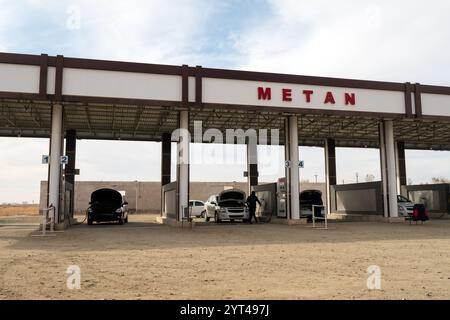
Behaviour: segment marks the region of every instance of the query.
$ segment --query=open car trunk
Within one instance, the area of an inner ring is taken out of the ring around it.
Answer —
[[[306,190],[301,192],[299,196],[300,202],[300,207],[303,209],[308,209],[312,210],[312,206],[315,205],[323,205],[322,196],[322,195],[321,191],[317,190]]]
[[[98,213],[109,212],[113,212],[122,206],[123,201],[122,196],[118,191],[111,189],[103,188],[105,189],[99,189],[95,191],[91,194],[91,208],[94,212]]]

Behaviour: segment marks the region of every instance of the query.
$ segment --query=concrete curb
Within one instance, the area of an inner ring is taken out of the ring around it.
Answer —
[[[375,222],[398,223],[404,223],[406,218],[402,217],[385,217],[381,215],[367,215],[347,214],[349,215],[343,214],[331,214],[331,215],[328,219],[329,222]]]
[[[270,223],[286,225],[306,225],[307,223],[307,219],[303,218],[299,219],[286,219],[272,218],[270,221]]]
[[[189,228],[191,229],[196,226],[194,221],[178,221],[174,219],[170,218],[162,217],[156,217],[156,222],[161,224],[166,225],[173,227],[182,228]]]

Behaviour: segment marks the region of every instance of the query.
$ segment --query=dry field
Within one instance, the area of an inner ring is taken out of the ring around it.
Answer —
[[[314,230],[309,227],[268,224],[212,224],[198,226],[192,229],[178,229],[153,223],[155,215],[131,215],[129,225],[81,225],[52,237],[31,237],[32,228],[16,226],[0,226],[0,299],[255,299],[450,299],[450,220],[434,220],[424,225],[348,222],[332,223],[332,230]],[[68,265],[78,265],[81,270],[81,290],[69,290],[66,286]],[[381,267],[381,290],[367,290],[367,269],[371,264]]]
[[[38,215],[39,213],[39,207],[36,203],[36,205],[0,205],[0,217],[5,216],[27,216]]]

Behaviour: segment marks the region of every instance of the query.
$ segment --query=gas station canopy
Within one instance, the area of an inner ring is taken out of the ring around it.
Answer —
[[[217,128],[223,132],[230,128],[277,129],[284,130],[285,115],[298,114],[298,133],[300,145],[323,146],[325,138],[335,138],[337,146],[360,147],[378,147],[378,125],[381,119],[393,119],[395,139],[405,141],[405,147],[411,149],[450,150],[450,88],[417,84],[328,78],[203,68],[202,67],[176,66],[80,59],[57,56],[0,53],[0,136],[21,137],[49,137],[51,128],[51,112],[53,103],[64,105],[64,129],[76,129],[78,139],[111,139],[153,141],[161,141],[161,133],[174,131],[178,126],[178,110],[190,110],[190,127],[194,126],[194,121],[202,121],[203,128]],[[280,143],[284,144],[285,135],[280,133]]]

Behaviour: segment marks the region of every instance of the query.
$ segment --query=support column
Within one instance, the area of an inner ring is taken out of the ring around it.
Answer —
[[[189,111],[179,111],[179,139],[177,143],[177,203],[178,213],[177,217],[179,221],[183,218],[183,208],[188,208],[189,196],[189,145],[190,141],[189,124]]]
[[[285,149],[286,161],[290,161],[290,166],[286,168],[288,207],[288,212],[287,219],[300,219],[299,190],[299,160],[298,137],[298,116],[289,116],[286,121],[285,130],[286,134]]]
[[[380,125],[380,153],[381,159],[382,181],[384,208],[384,217],[398,217],[397,195],[398,193],[397,188],[396,173],[395,146],[393,126],[393,120],[384,120]]]
[[[73,218],[74,211],[75,189],[76,153],[76,130],[66,130],[66,140],[65,153],[68,157],[68,163],[65,167],[65,171],[64,174],[66,183],[69,183],[73,186],[72,191],[70,194],[70,200],[69,217]]]
[[[248,138],[247,147],[247,172],[248,194],[250,194],[252,190],[252,186],[254,186],[258,185],[258,166],[257,143],[257,137],[250,137]]]
[[[161,187],[171,182],[171,134],[169,133],[164,133],[162,134],[161,155]]]
[[[404,141],[397,141],[396,146],[396,161],[397,189],[399,193],[405,196],[407,195],[403,194],[404,189],[403,187],[407,185],[406,164],[405,149],[405,145]]]
[[[163,186],[171,182],[171,144],[172,138],[171,133],[163,133],[161,143],[161,187],[160,191],[161,197],[161,216],[163,216],[165,205],[165,196],[163,190]]]
[[[325,156],[325,164],[326,186],[326,200],[327,214],[331,214],[331,186],[335,185],[337,184],[336,171],[336,160],[335,143],[335,139],[325,139],[325,146],[324,150]]]
[[[60,189],[61,173],[61,167],[60,160],[62,147],[63,135],[63,109],[62,105],[56,104],[52,106],[52,108],[50,152],[49,173],[49,179],[48,183],[49,195],[48,206],[53,205],[55,208],[55,213],[54,222],[55,224],[59,222],[60,205],[61,199]]]

